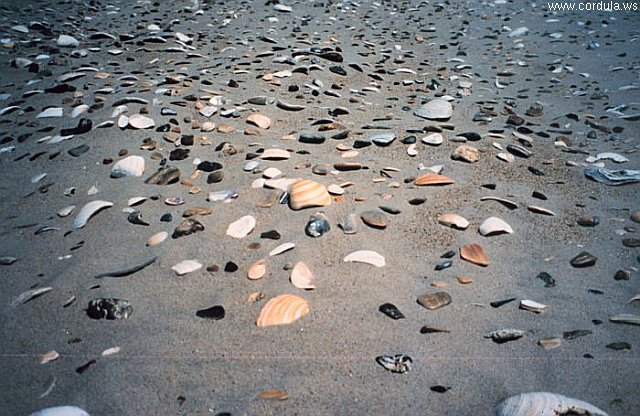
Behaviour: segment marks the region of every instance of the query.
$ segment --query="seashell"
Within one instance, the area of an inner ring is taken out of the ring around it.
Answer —
[[[548,338],[543,338],[538,341],[538,345],[544,349],[546,350],[553,349],[560,347],[562,342],[561,338],[555,337],[550,337]]]
[[[482,223],[479,227],[479,233],[483,236],[490,236],[504,233],[513,234],[513,228],[503,220],[497,217],[490,217],[485,220]]]
[[[11,302],[11,307],[15,307],[19,304],[24,304],[45,294],[53,290],[53,287],[43,287],[41,288],[37,288],[28,290],[24,292],[19,295]]]
[[[73,37],[68,35],[60,34],[56,41],[57,46],[66,47],[78,47],[79,45],[79,41]]]
[[[181,276],[194,271],[199,270],[203,265],[194,259],[192,260],[185,260],[175,265],[171,269],[179,276]]]
[[[617,323],[622,323],[634,325],[640,325],[640,316],[631,314],[620,314],[612,316],[608,319],[612,322]]]
[[[546,305],[530,300],[521,300],[520,304],[520,308],[526,310],[538,313],[542,312],[548,308],[548,305]]]
[[[308,236],[313,237],[319,237],[323,235],[331,229],[330,225],[327,218],[323,212],[318,212],[310,216],[308,223],[305,228],[305,232]]]
[[[64,208],[60,209],[57,213],[58,216],[62,218],[69,216],[75,209],[76,207],[75,205],[71,205]]]
[[[306,300],[298,296],[290,294],[282,294],[271,299],[264,305],[256,322],[257,327],[263,327],[288,324],[293,322],[309,313],[309,306]]]
[[[286,160],[290,158],[290,152],[286,150],[282,149],[273,148],[271,149],[267,149],[261,154],[260,158],[264,160]]]
[[[110,298],[98,298],[90,301],[88,305],[87,314],[94,319],[102,319],[115,320],[126,319],[132,315],[132,307],[129,302],[130,301],[120,299]]]
[[[117,126],[121,129],[125,129],[129,124],[129,118],[127,115],[123,114],[121,114],[118,118],[117,122]]]
[[[200,130],[203,132],[209,132],[213,131],[216,127],[215,123],[214,123],[210,121],[204,121],[200,127]]]
[[[268,117],[258,113],[253,113],[247,117],[247,123],[254,125],[262,129],[269,129],[272,123],[271,119]]]
[[[460,254],[461,258],[474,264],[482,266],[486,266],[490,263],[487,255],[483,248],[479,244],[471,243],[473,244],[462,245],[460,248]]]
[[[437,132],[432,132],[426,136],[421,139],[421,142],[425,144],[436,146],[440,145],[444,142],[444,138],[442,134]]]
[[[372,265],[376,267],[381,267],[385,266],[385,258],[377,252],[368,250],[360,250],[352,253],[346,256],[343,261],[346,262],[355,262],[366,263]]]
[[[253,263],[250,267],[247,273],[247,277],[251,280],[256,280],[261,278],[266,275],[266,259],[260,259]]]
[[[480,201],[486,201],[490,200],[495,201],[500,203],[509,209],[513,210],[514,209],[518,208],[518,204],[512,201],[502,198],[489,196],[485,196],[480,198]]]
[[[89,416],[89,413],[78,407],[74,406],[57,406],[46,408],[32,413],[28,416]]]
[[[405,373],[409,371],[413,360],[408,355],[404,354],[398,354],[394,355],[380,356],[376,357],[376,362],[386,369],[392,372],[397,373]]]
[[[256,224],[256,221],[254,217],[250,215],[246,215],[234,222],[229,225],[226,234],[234,238],[240,239],[246,237],[254,228]]]
[[[210,117],[215,114],[218,110],[218,108],[213,106],[206,106],[199,110],[199,113],[205,117]]]
[[[260,300],[264,299],[265,295],[264,292],[259,292],[261,291],[257,292],[253,292],[248,295],[246,299],[247,302],[254,303]]]
[[[312,273],[309,269],[304,262],[299,261],[295,265],[292,270],[290,277],[290,281],[296,288],[301,289],[308,290],[316,288],[315,283],[315,279]]]
[[[268,167],[270,168],[265,169],[262,174],[264,178],[271,179],[273,179],[281,175],[282,171],[274,167]]]
[[[216,202],[221,201],[227,203],[232,201],[238,198],[239,194],[237,190],[226,190],[209,192],[208,195],[207,200],[211,202]]]
[[[496,416],[519,416],[542,415],[566,415],[570,414],[596,416],[607,416],[607,413],[596,407],[586,402],[558,394],[546,392],[533,392],[531,393],[522,393],[508,398],[501,402],[496,408]]]
[[[305,179],[299,179],[289,187],[289,205],[291,209],[296,210],[311,207],[327,206],[331,204],[331,198],[325,186],[319,183]]]
[[[130,207],[138,205],[145,201],[146,201],[147,198],[145,197],[133,197],[128,199],[127,205]]]
[[[442,185],[446,185],[455,183],[456,182],[452,179],[443,175],[438,174],[430,172],[422,174],[415,179],[414,184],[418,186],[427,186]]]
[[[341,186],[334,184],[332,184],[327,187],[328,192],[333,195],[343,195],[345,191],[344,190]]]
[[[168,232],[164,231],[161,231],[151,236],[147,241],[146,245],[149,246],[155,246],[161,243],[167,239],[168,237]]]
[[[447,101],[443,99],[438,98],[430,101],[420,106],[414,113],[416,116],[427,119],[432,120],[448,120],[452,116],[453,110],[452,105]]]
[[[258,396],[258,399],[263,400],[274,400],[283,401],[288,399],[288,395],[285,390],[281,389],[273,389],[275,390],[270,390],[261,392]]]
[[[455,214],[440,214],[437,219],[440,224],[462,230],[465,230],[469,225],[469,221],[463,217],[459,215]]]
[[[494,342],[499,343],[503,343],[519,339],[525,335],[524,331],[517,329],[499,329],[501,330],[496,330],[484,335],[484,338],[491,338]]]
[[[269,256],[273,256],[281,254],[294,248],[296,244],[289,242],[280,245],[275,248],[269,252]]]
[[[114,355],[120,352],[121,351],[121,347],[116,346],[114,347],[108,348],[104,350],[101,352],[101,356],[105,357],[107,356]]]
[[[40,356],[40,364],[44,364],[49,362],[54,361],[59,358],[59,353],[54,350],[52,350]]]
[[[46,109],[37,115],[36,118],[53,118],[62,117],[63,115],[63,108],[59,107],[51,107],[47,109]]]
[[[4,257],[0,257],[0,265],[6,266],[11,265],[14,263],[18,260],[18,258],[10,256],[2,256]]]
[[[452,299],[450,295],[447,292],[441,291],[439,292],[423,294],[417,298],[417,302],[422,306],[429,310],[435,310],[447,305],[451,303]]]
[[[145,168],[145,161],[143,157],[139,156],[129,156],[119,161],[112,167],[110,176],[113,178],[120,178],[126,176],[135,176],[137,177],[142,176]]]
[[[547,209],[537,206],[531,205],[527,207],[529,211],[534,213],[551,216],[557,215],[553,212]]]
[[[111,202],[101,200],[97,200],[88,203],[84,205],[75,218],[72,225],[76,229],[83,228],[91,217],[100,210],[113,206],[113,203]]]
[[[150,128],[155,127],[155,123],[153,119],[149,117],[139,114],[134,114],[129,117],[128,121],[128,125],[136,129],[146,129]]]

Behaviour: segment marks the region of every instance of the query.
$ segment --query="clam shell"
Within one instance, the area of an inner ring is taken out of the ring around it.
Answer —
[[[52,350],[45,353],[40,356],[40,363],[43,364],[53,361],[57,360],[59,357],[59,353],[54,350]]]
[[[415,179],[414,184],[418,186],[446,185],[455,183],[454,180],[446,176],[430,172],[420,175]]]
[[[290,152],[286,150],[282,149],[273,148],[271,149],[267,149],[262,153],[263,154],[259,157],[264,160],[285,160],[290,158]]]
[[[546,392],[532,392],[519,394],[508,398],[499,404],[496,409],[496,416],[514,416],[549,415],[580,414],[594,416],[608,416],[604,411],[586,402],[558,394]]]
[[[72,406],[57,406],[47,408],[31,413],[30,416],[89,416],[89,413],[78,407]]]
[[[142,176],[145,168],[145,161],[143,157],[139,156],[129,156],[119,161],[112,167],[110,176],[113,178],[120,178],[126,176],[135,176],[137,177]]]
[[[357,262],[370,264],[376,267],[381,267],[385,266],[385,258],[377,252],[369,250],[360,250],[352,253],[348,255],[344,258],[344,262]]]
[[[128,121],[128,125],[136,129],[146,129],[154,127],[155,123],[153,119],[149,117],[139,114],[134,114],[129,117]]]
[[[489,262],[488,256],[482,247],[478,244],[472,243],[473,244],[462,245],[460,248],[460,254],[461,258],[470,262],[477,265],[484,266],[488,266]]]
[[[296,210],[311,207],[327,206],[331,204],[331,198],[325,186],[319,183],[305,179],[299,179],[290,186],[289,197],[289,205],[291,209]]]
[[[266,275],[266,260],[260,259],[253,263],[250,267],[247,273],[247,277],[251,280],[256,280],[261,278]]]
[[[181,276],[199,269],[203,266],[198,261],[194,259],[192,260],[185,260],[173,266],[172,269],[178,276]]]
[[[272,123],[270,118],[261,114],[257,113],[256,113],[249,115],[247,119],[247,123],[252,124],[262,129],[268,129],[271,125]]]
[[[84,205],[75,218],[72,225],[76,229],[83,228],[91,217],[100,210],[113,206],[113,203],[111,202],[101,200],[97,200],[88,203]]]
[[[232,237],[240,239],[246,237],[254,228],[256,224],[256,221],[254,217],[250,215],[247,215],[230,224],[227,230],[226,234]]]
[[[459,215],[455,214],[443,214],[439,215],[437,219],[440,224],[462,230],[466,229],[469,225],[469,221],[463,217]]]
[[[271,299],[264,305],[256,322],[257,326],[262,328],[268,326],[288,324],[293,322],[309,313],[309,306],[306,300],[298,296],[291,294],[282,294]]]
[[[417,109],[414,114],[419,117],[432,120],[445,120],[449,119],[452,115],[453,111],[452,105],[447,101],[443,99],[434,99],[424,104]]]
[[[497,217],[490,217],[485,220],[482,223],[479,227],[479,233],[483,236],[488,236],[500,234],[504,233],[513,234],[513,228],[503,220]]]
[[[538,313],[542,312],[548,308],[548,305],[543,304],[530,300],[521,300],[520,304],[520,308],[526,310]]]
[[[147,241],[146,245],[149,246],[153,246],[157,245],[161,243],[168,238],[168,232],[164,231],[155,234],[150,237]]]
[[[298,261],[292,270],[290,278],[291,283],[297,288],[306,290],[315,289],[315,278],[310,270],[304,262]]]

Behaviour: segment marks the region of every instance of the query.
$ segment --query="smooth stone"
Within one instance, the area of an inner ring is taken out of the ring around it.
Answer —
[[[171,268],[176,274],[176,275],[180,276],[199,270],[203,265],[199,262],[194,259],[192,260],[184,260],[173,266]]]
[[[56,43],[57,45],[63,47],[78,47],[80,43],[77,39],[71,36],[62,34],[57,38]]]
[[[359,214],[363,222],[373,228],[382,229],[386,228],[387,224],[386,216],[383,212],[375,210],[369,210]]]
[[[577,224],[584,227],[593,227],[599,224],[600,220],[599,221],[599,217],[586,215],[587,216],[582,216],[577,219]]]
[[[218,183],[222,181],[224,177],[224,173],[222,170],[218,170],[211,173],[207,176],[207,183],[209,184]]]
[[[640,247],[640,238],[627,238],[622,240],[623,246],[631,248]]]
[[[434,99],[424,104],[417,109],[414,114],[419,117],[431,120],[447,120],[451,117],[453,113],[453,109],[451,104],[447,101],[443,99]]]
[[[300,143],[311,144],[321,144],[325,142],[326,138],[322,136],[304,133],[301,133],[298,140]]]
[[[90,149],[89,145],[85,144],[80,145],[80,146],[73,148],[68,151],[68,154],[74,157],[78,157],[85,153]]]
[[[436,146],[440,145],[444,142],[444,138],[442,134],[437,132],[433,132],[422,138],[421,141],[422,143],[434,146]]]
[[[204,162],[201,162],[197,165],[197,169],[204,172],[212,172],[223,169],[223,165],[217,162],[203,161]]]
[[[640,223],[640,210],[636,210],[630,214],[630,218],[633,222]]]
[[[532,152],[520,145],[510,144],[511,145],[507,145],[507,151],[516,156],[523,158],[528,158],[532,156]]]
[[[396,135],[393,133],[382,133],[371,136],[367,139],[369,140],[375,144],[382,147],[390,145],[396,138]]]
[[[572,259],[569,263],[574,267],[579,268],[590,267],[595,265],[598,258],[585,251],[583,251]]]
[[[351,213],[342,218],[339,223],[339,227],[342,229],[344,234],[353,234],[357,233],[358,228],[357,217],[355,213]]]
[[[331,228],[327,218],[324,213],[318,212],[310,216],[309,220],[305,228],[305,232],[308,236],[316,238],[321,236],[328,232]]]
[[[451,303],[453,298],[447,292],[441,291],[439,292],[423,294],[417,298],[417,302],[422,306],[429,310],[435,310],[445,306]]]
[[[146,129],[154,127],[155,123],[153,119],[149,117],[139,114],[134,114],[128,118],[128,125],[136,129]]]
[[[454,160],[459,160],[464,161],[470,163],[474,163],[479,161],[480,157],[478,149],[472,146],[463,144],[457,147],[454,151],[451,157]]]
[[[380,305],[378,310],[384,314],[392,319],[396,320],[405,318],[405,315],[394,305],[390,303],[385,303],[381,305]]]
[[[279,240],[281,238],[281,234],[276,230],[269,230],[271,231],[267,231],[260,234],[260,238],[267,239],[275,240]]]

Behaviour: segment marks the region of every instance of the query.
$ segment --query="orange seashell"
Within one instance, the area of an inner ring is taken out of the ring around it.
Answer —
[[[455,183],[454,180],[446,176],[434,173],[426,173],[419,176],[415,179],[414,184],[418,186],[446,185]]]
[[[263,307],[255,324],[259,327],[288,324],[293,322],[309,313],[309,306],[306,300],[295,295],[289,294],[283,294],[270,299]]]
[[[332,200],[325,186],[319,183],[305,179],[299,179],[290,186],[289,195],[289,205],[291,209],[296,210],[311,207],[318,207],[330,205]]]
[[[312,273],[308,267],[304,262],[298,261],[292,270],[290,278],[291,283],[297,288],[307,290],[315,289],[315,279]]]
[[[460,254],[461,258],[474,264],[482,266],[489,266],[489,260],[487,255],[483,248],[479,244],[471,243],[473,244],[462,245],[460,248]]]
[[[257,113],[253,113],[247,118],[247,122],[256,126],[262,129],[268,129],[271,125],[272,123],[270,118],[261,114]]]
[[[251,280],[256,280],[261,278],[266,275],[266,262],[264,259],[260,259],[252,264],[248,270],[247,277]]]

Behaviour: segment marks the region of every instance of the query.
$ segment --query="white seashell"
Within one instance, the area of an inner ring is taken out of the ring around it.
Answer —
[[[122,129],[126,128],[129,124],[129,117],[123,114],[118,117],[117,124],[120,129]]]
[[[153,119],[149,117],[139,114],[133,114],[128,120],[128,125],[136,129],[146,129],[154,127],[155,123]]]
[[[72,226],[76,229],[83,228],[91,217],[100,210],[113,206],[113,203],[111,202],[101,200],[97,200],[88,203],[84,205],[77,215],[73,222]]]
[[[172,269],[178,276],[181,276],[194,271],[198,270],[202,268],[202,264],[195,259],[191,260],[185,260],[173,266]]]
[[[421,139],[422,143],[431,145],[436,146],[441,144],[444,142],[444,138],[442,134],[440,133],[434,132],[429,134]]]
[[[58,406],[56,407],[52,407],[46,408],[32,413],[28,416],[89,416],[89,413],[78,407],[72,406]]]
[[[200,110],[200,114],[206,117],[210,117],[216,113],[218,109],[217,107],[211,106],[206,106]]]
[[[275,248],[269,252],[269,256],[273,256],[281,254],[294,248],[296,244],[289,242],[280,245]]]
[[[41,288],[31,289],[24,292],[19,295],[11,302],[11,307],[15,307],[20,304],[24,304],[53,290],[53,287],[43,287]]]
[[[262,129],[268,129],[271,127],[272,123],[271,119],[268,117],[258,113],[254,113],[247,117],[247,122],[256,126]]]
[[[256,280],[261,278],[266,275],[266,259],[260,259],[253,263],[250,267],[247,273],[248,279],[252,280]]]
[[[513,228],[503,220],[497,217],[490,217],[485,220],[482,223],[479,227],[479,233],[483,236],[489,236],[504,233],[513,234]]]
[[[121,351],[121,347],[117,346],[103,350],[100,356],[104,356],[102,357],[113,355],[118,353]]]
[[[521,300],[520,304],[520,308],[526,310],[538,313],[542,312],[548,308],[548,305],[543,304],[530,300]]]
[[[114,164],[111,170],[111,178],[119,178],[127,176],[133,176],[140,177],[144,173],[145,165],[145,161],[143,157],[139,156],[129,156]]]
[[[47,173],[41,173],[43,174],[35,175],[35,176],[31,178],[31,183],[34,184],[39,182],[47,176]]]
[[[81,104],[73,108],[72,112],[71,113],[71,118],[75,118],[85,113],[89,110],[89,106],[85,104]]]
[[[432,120],[446,120],[450,118],[453,113],[453,109],[451,104],[446,100],[441,98],[437,98],[426,103],[421,106],[416,110],[414,114],[419,117]]]
[[[407,155],[412,156],[417,156],[418,152],[417,153],[416,147],[417,147],[415,143],[409,145],[406,152],[407,152]]]
[[[343,195],[345,191],[344,190],[341,186],[334,184],[332,184],[327,187],[327,190],[330,194],[335,195]]]
[[[36,116],[36,118],[51,118],[62,117],[63,115],[63,108],[59,107],[52,107],[43,111]]]
[[[71,205],[64,208],[63,208],[57,212],[57,215],[62,218],[69,216],[72,213],[76,206],[75,205]]]
[[[617,153],[609,152],[603,152],[605,153],[600,153],[595,156],[589,156],[586,160],[586,162],[591,163],[601,160],[611,160],[617,163],[622,163],[630,161],[625,157]]]
[[[469,221],[463,217],[459,215],[455,214],[443,214],[437,217],[438,222],[443,225],[462,230],[465,230],[469,225]]]
[[[344,262],[357,262],[370,264],[376,267],[381,267],[385,266],[385,258],[377,252],[368,250],[360,250],[352,253],[348,255],[344,258]]]
[[[297,262],[292,270],[290,278],[291,283],[297,288],[306,290],[315,289],[315,279],[312,273],[305,263],[300,261],[301,262]]]
[[[40,364],[44,364],[55,360],[59,358],[59,353],[54,350],[52,350],[40,356]]]
[[[640,325],[640,316],[631,314],[617,314],[619,315],[612,316],[608,319],[612,322],[617,323],[623,323],[635,325]]]
[[[78,47],[80,43],[79,42],[78,40],[71,36],[62,34],[57,38],[56,43],[57,45],[63,47]]]
[[[238,239],[246,237],[254,228],[256,224],[256,221],[254,217],[250,215],[247,215],[234,222],[230,224],[227,230],[226,234],[234,238],[238,238]]]
[[[263,172],[263,176],[268,179],[272,179],[277,177],[281,175],[282,171],[274,167],[266,168]]]
[[[282,149],[273,148],[271,149],[267,149],[262,153],[263,154],[259,157],[264,160],[285,160],[290,158],[290,152],[286,150]]]
[[[133,198],[129,198],[127,205],[131,207],[137,205],[141,203],[147,199],[146,197],[131,197]]]
[[[594,416],[607,416],[607,413],[596,407],[586,402],[568,397],[558,394],[546,392],[533,392],[531,393],[524,393],[510,397],[499,404],[496,409],[496,416],[520,416],[547,415],[551,416],[558,415],[570,414]]]
[[[154,246],[159,244],[166,240],[168,237],[168,232],[164,231],[155,234],[150,237],[147,241],[146,245],[149,246]]]
[[[264,187],[267,188],[280,190],[285,192],[289,189],[291,185],[295,183],[297,180],[293,178],[281,178],[277,179],[269,179],[264,182]]]

